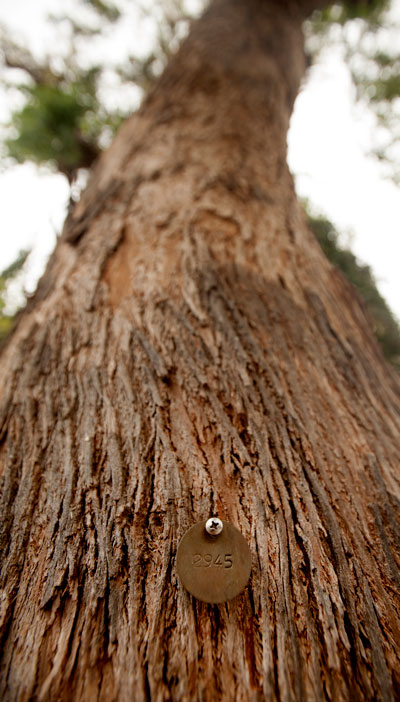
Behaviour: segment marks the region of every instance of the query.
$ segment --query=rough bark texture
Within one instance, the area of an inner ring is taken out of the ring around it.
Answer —
[[[94,172],[88,188],[69,220],[37,293],[3,354],[1,377],[1,547],[3,570],[1,585],[1,696],[2,700],[211,701],[219,700],[354,701],[400,699],[399,550],[399,384],[381,357],[358,299],[343,278],[328,264],[303,222],[285,160],[288,119],[303,71],[300,3],[219,0],[197,25],[140,113],[127,122]],[[253,561],[250,585],[237,599],[222,605],[209,606],[190,597],[176,579],[175,558],[178,541],[190,525],[215,513],[239,527],[251,546]]]

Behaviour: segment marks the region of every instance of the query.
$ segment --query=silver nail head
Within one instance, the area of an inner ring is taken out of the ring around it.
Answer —
[[[205,526],[207,533],[213,536],[219,535],[222,532],[223,528],[223,523],[220,518],[215,517],[211,517],[213,518],[208,519]]]

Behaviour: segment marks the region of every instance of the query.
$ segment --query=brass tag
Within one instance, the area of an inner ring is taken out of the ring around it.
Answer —
[[[237,528],[224,521],[221,533],[215,536],[206,532],[206,521],[196,523],[186,532],[179,543],[177,554],[177,571],[184,587],[196,598],[209,603],[219,603],[227,601],[235,597],[244,589],[249,579],[251,567],[251,554],[248,544]]]

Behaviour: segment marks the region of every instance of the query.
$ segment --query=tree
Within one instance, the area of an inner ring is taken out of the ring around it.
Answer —
[[[140,95],[149,91],[193,19],[193,7],[183,0],[173,0],[151,3],[152,24],[156,29],[153,43],[144,54],[139,53],[134,41],[124,60],[118,59],[111,63],[99,46],[95,62],[81,53],[90,44],[104,42],[113,30],[129,21],[128,7],[120,0],[118,5],[90,0],[75,0],[68,13],[49,17],[59,48],[57,55],[40,56],[32,54],[20,40],[16,41],[5,27],[0,31],[3,77],[0,84],[19,94],[18,106],[12,110],[3,146],[5,164],[29,160],[65,175],[71,186],[71,206],[78,198],[86,178],[86,172],[109,142],[112,135],[133,105],[126,92],[135,93],[137,102]],[[347,3],[315,11],[305,25],[307,62],[318,62],[322,53],[339,47],[349,66],[359,98],[364,104],[364,110],[374,114],[379,124],[376,145],[379,158],[386,163],[386,172],[396,179],[399,160],[396,156],[400,60],[397,50],[399,29],[392,20],[389,0],[378,0],[372,3]],[[375,333],[382,346],[386,358],[399,368],[400,330],[393,314],[379,292],[371,271],[357,261],[350,251],[340,251],[333,225],[324,218],[310,216],[309,221],[329,260],[339,267],[358,290],[366,303]],[[104,99],[105,76],[115,84],[113,98]],[[4,320],[6,331],[12,328],[12,320],[9,316]],[[68,40],[65,45],[66,29]]]
[[[4,339],[12,328],[13,320],[13,312],[7,309],[7,295],[9,283],[15,280],[15,279],[21,272],[28,257],[30,252],[26,250],[21,250],[13,263],[0,273],[0,342]]]
[[[1,685],[4,700],[333,700],[394,700],[400,698],[399,661],[399,380],[383,359],[356,293],[327,261],[305,222],[286,163],[286,134],[291,110],[305,66],[301,25],[318,0],[214,0],[138,112],[122,126],[113,144],[96,165],[85,193],[69,218],[42,281],[2,353],[1,468],[2,482]],[[253,559],[250,585],[233,602],[211,606],[191,598],[177,581],[175,558],[178,541],[190,524],[215,514],[239,527],[251,546]]]
[[[69,27],[68,49],[54,62],[48,57],[39,60],[24,46],[10,38],[9,33],[5,27],[0,28],[0,43],[4,68],[22,74],[24,81],[3,78],[2,83],[7,87],[20,92],[24,98],[23,104],[12,110],[7,137],[4,141],[4,156],[20,164],[28,160],[50,167],[66,176],[70,184],[76,179],[79,169],[88,169],[99,155],[102,143],[107,139],[107,133],[116,129],[121,122],[123,115],[118,109],[108,110],[99,98],[99,84],[104,68],[98,64],[83,68],[79,61],[78,41],[93,36],[100,25],[94,21],[100,16],[107,26],[117,20],[119,16],[116,6],[83,0],[83,4],[92,8],[91,24],[80,25],[70,18],[54,16],[50,18],[55,25],[67,22]]]
[[[360,264],[351,250],[340,245],[338,234],[331,222],[324,217],[308,213],[308,222],[328,259],[343,272],[346,277],[354,286],[365,304],[367,313],[370,318],[372,328],[381,346],[385,358],[398,369],[400,368],[400,330],[397,322],[388,305],[379,292],[375,279],[370,267],[364,264]]]
[[[134,51],[122,62],[115,64],[98,48],[96,62],[84,55],[87,45],[106,37],[120,19],[129,20],[126,5],[124,13],[112,3],[89,0],[79,0],[71,17],[71,6],[68,14],[50,15],[49,20],[52,24],[59,47],[58,55],[37,58],[24,44],[10,37],[7,27],[0,27],[0,40],[2,76],[0,83],[3,87],[19,94],[19,104],[12,111],[7,125],[2,154],[8,162],[24,163],[27,159],[56,171],[66,176],[70,184],[74,185],[80,171],[90,168],[128,113],[126,109],[126,89],[135,86],[138,93],[145,93],[152,85],[185,31],[190,17],[184,7],[184,0],[163,0],[152,3],[152,14],[157,16],[157,35],[153,47],[143,56]],[[105,84],[111,80],[116,84],[112,100],[104,98]],[[120,94],[125,95],[125,109],[121,107]],[[68,41],[65,42],[66,26]]]

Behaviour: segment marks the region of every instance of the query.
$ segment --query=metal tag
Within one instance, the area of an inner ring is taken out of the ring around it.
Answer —
[[[184,587],[197,599],[210,603],[219,603],[227,601],[235,597],[244,589],[249,579],[251,567],[251,554],[248,544],[237,528],[228,523],[224,522],[220,534],[214,535],[206,531],[212,521],[221,521],[216,519],[196,523],[186,532],[179,543],[177,554],[177,571]],[[209,531],[213,530],[212,523]]]

